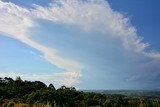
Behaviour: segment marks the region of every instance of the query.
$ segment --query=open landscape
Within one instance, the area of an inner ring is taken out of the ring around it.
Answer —
[[[15,81],[11,78],[6,77],[0,79],[0,106],[3,107],[160,107],[160,92],[158,91],[140,91],[120,90],[114,91],[116,90],[99,90],[91,91],[93,90],[83,91],[77,90],[73,87],[70,87],[62,86],[56,90],[53,84],[49,84],[49,86],[40,81],[26,81],[28,80],[23,81],[20,77],[17,77]]]
[[[160,0],[0,0],[0,107],[160,107]]]

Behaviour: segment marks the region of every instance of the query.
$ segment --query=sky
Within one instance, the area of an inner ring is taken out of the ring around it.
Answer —
[[[6,77],[4,76],[15,78],[19,75],[23,80],[36,81],[42,81],[47,84],[52,83],[55,87],[59,87],[63,85],[76,87],[78,89],[112,89],[117,90],[121,89],[144,90],[160,90],[160,45],[159,41],[160,29],[160,13],[159,0],[131,0],[55,0],[0,0],[0,77]]]

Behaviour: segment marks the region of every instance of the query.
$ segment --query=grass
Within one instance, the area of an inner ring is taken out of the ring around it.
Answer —
[[[4,104],[0,105],[0,107],[51,107],[51,104],[47,103],[48,104],[36,103],[32,105],[32,106],[28,104],[22,103],[16,103],[12,101],[11,101],[7,103],[2,103]]]

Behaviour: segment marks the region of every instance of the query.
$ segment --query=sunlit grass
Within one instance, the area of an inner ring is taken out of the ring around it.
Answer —
[[[32,105],[32,106],[28,104],[21,103],[17,103],[10,101],[12,102],[4,103],[0,106],[1,107],[51,107],[51,104],[47,103],[48,104],[37,103]]]

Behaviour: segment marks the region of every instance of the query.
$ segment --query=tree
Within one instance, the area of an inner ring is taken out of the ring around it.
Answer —
[[[16,80],[14,81],[21,81],[22,83],[22,80],[20,76],[16,77]]]
[[[49,88],[55,90],[56,90],[53,84],[49,84]]]

